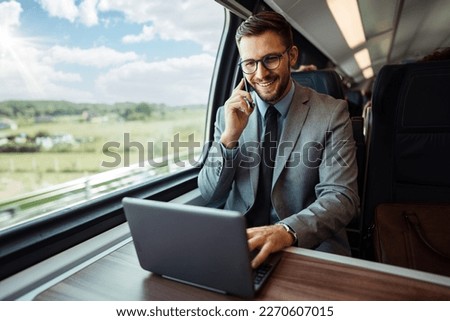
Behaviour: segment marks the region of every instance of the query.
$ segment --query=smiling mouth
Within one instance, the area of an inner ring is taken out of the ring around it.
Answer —
[[[263,87],[268,87],[272,85],[275,81],[273,79],[272,81],[260,82],[256,83],[258,84],[258,86],[265,88]]]

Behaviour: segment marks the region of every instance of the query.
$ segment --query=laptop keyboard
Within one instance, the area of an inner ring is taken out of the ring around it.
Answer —
[[[254,271],[254,275],[253,282],[255,286],[258,286],[262,284],[264,280],[268,275],[271,271],[273,267],[273,264],[268,263],[264,263],[256,269]]]

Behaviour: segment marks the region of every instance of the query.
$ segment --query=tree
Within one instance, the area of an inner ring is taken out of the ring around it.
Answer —
[[[142,114],[147,117],[151,117],[152,114],[154,110],[154,106],[152,106],[147,103],[142,102],[137,105],[135,109],[136,113],[138,113]]]

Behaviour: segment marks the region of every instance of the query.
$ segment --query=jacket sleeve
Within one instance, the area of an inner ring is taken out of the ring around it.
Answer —
[[[283,221],[296,231],[298,238],[298,246],[309,248],[316,248],[324,241],[331,238],[338,232],[342,232],[345,227],[359,213],[359,197],[357,191],[357,176],[356,151],[351,122],[345,101],[340,100],[329,119],[324,139],[325,145],[318,170],[319,180],[315,187],[316,200],[306,208],[293,215],[286,217]]]
[[[202,196],[209,206],[219,206],[225,203],[231,188],[238,163],[240,159],[240,152],[239,147],[232,151],[226,149],[219,141],[225,126],[224,120],[223,107],[219,107],[215,123],[214,138],[204,163],[198,177],[198,185]]]

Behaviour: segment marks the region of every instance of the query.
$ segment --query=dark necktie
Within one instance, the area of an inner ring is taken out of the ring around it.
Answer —
[[[271,191],[273,171],[276,157],[278,134],[278,112],[274,106],[270,104],[265,116],[265,130],[261,147],[261,159],[259,179],[256,198],[253,206],[246,216],[248,225],[250,227],[268,225],[270,222],[270,211],[272,206],[271,201]]]

